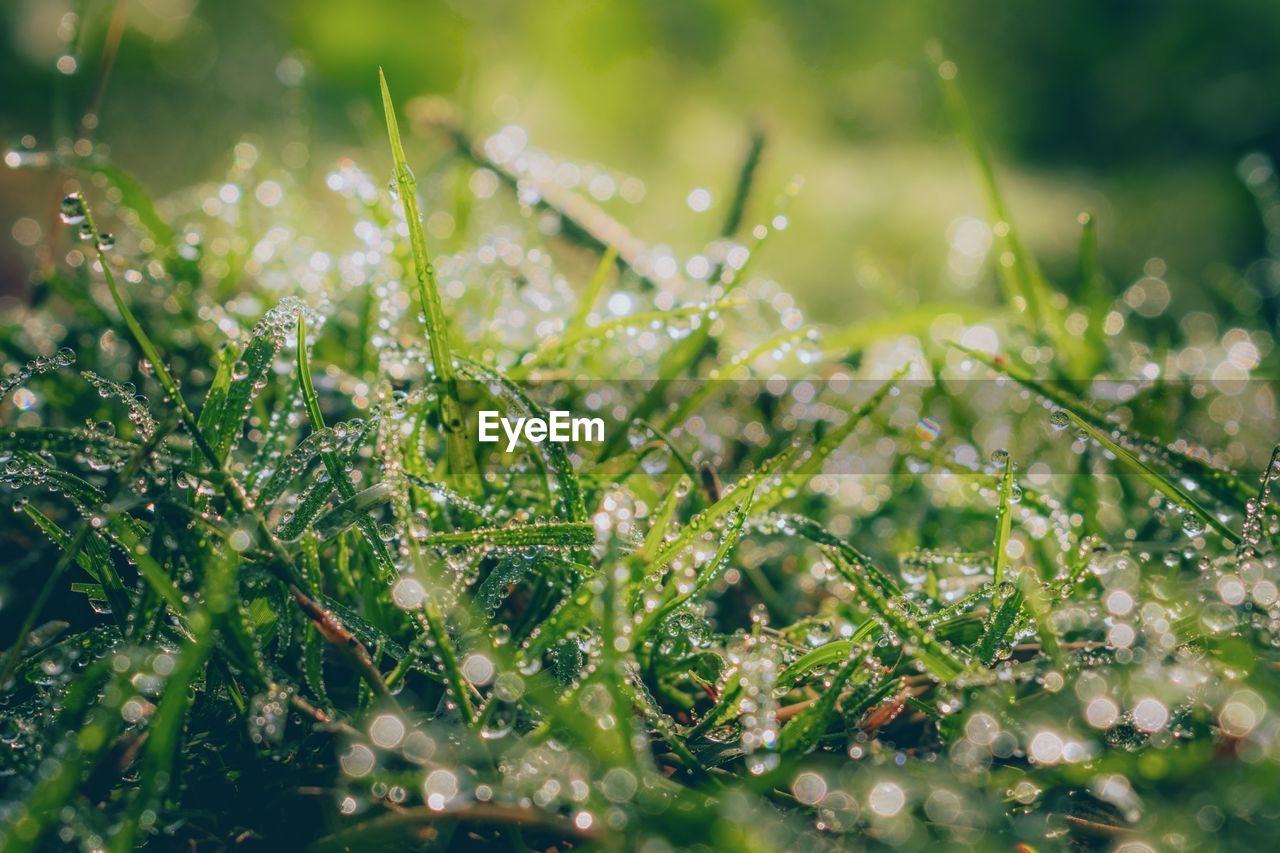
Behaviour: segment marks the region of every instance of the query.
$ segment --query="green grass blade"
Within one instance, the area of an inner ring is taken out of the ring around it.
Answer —
[[[306,342],[306,320],[304,312],[298,311],[296,323],[296,345],[299,370],[299,385],[311,428],[315,433],[327,429],[324,420],[312,381]],[[356,520],[356,525],[375,558],[384,583],[392,583],[397,576],[395,563],[380,536],[375,521],[365,513],[360,513]],[[336,451],[322,447],[319,453],[331,480],[344,502],[356,499],[356,492],[342,459]],[[295,535],[301,535],[300,528]]]
[[[330,479],[316,479],[305,487],[296,504],[287,511],[275,531],[275,535],[283,542],[295,542],[310,528],[312,523],[322,511],[334,489],[334,482]],[[384,580],[386,579],[384,566]]]
[[[978,660],[985,666],[990,666],[994,661],[1005,638],[1018,617],[1023,603],[1023,592],[1016,588],[1002,599],[1001,599],[989,618],[976,652]]]
[[[1229,543],[1236,543],[1240,541],[1239,535],[1233,532],[1214,515],[1203,508],[1178,484],[1143,461],[1136,455],[1120,445],[1109,435],[1070,410],[1064,409],[1071,421],[1126,466],[1131,469],[1145,482],[1180,508],[1198,518],[1218,533]]]
[[[964,671],[964,665],[951,650],[947,648],[916,620],[887,598],[871,583],[867,583],[862,572],[848,561],[843,550],[822,545],[824,552],[844,577],[861,594],[868,605],[900,639],[915,644],[915,657],[931,675],[941,681],[949,681]]]
[[[208,462],[215,468],[221,467],[221,459],[200,430],[195,417],[183,398],[178,386],[156,348],[125,300],[112,271],[110,259],[99,237],[95,237],[92,242],[112,299],[124,322],[127,330],[144,357],[151,366],[155,376],[169,400],[179,414],[182,424]],[[88,205],[82,201],[85,221],[91,234],[97,235],[102,233],[98,229]]]
[[[1064,335],[1052,304],[1052,294],[1041,274],[1033,256],[1023,242],[1000,190],[991,158],[979,139],[967,104],[956,80],[957,73],[955,64],[945,59],[939,49],[934,56],[944,97],[954,125],[973,160],[992,216],[999,247],[1010,257],[1012,264],[1000,264],[1001,279],[1005,281],[1010,300],[1023,302],[1035,330],[1058,342]]]
[[[784,726],[778,736],[777,748],[784,756],[806,752],[814,746],[836,717],[836,705],[844,688],[855,673],[867,654],[860,649],[852,654],[824,688],[815,702],[806,708]]]
[[[1088,324],[1079,347],[1076,379],[1085,380],[1100,373],[1107,362],[1108,348],[1105,321],[1113,300],[1101,267],[1096,219],[1092,213],[1086,212],[1080,215],[1081,233],[1078,254],[1079,260],[1080,292],[1077,300],[1087,312]]]
[[[1002,582],[1009,562],[1008,546],[1012,528],[1012,496],[1014,463],[1011,457],[1006,456],[1003,473],[998,487],[996,529],[993,545],[993,582],[997,589]]]
[[[1233,472],[1216,468],[1193,456],[1169,448],[1156,439],[1129,431],[1119,433],[1131,447],[1139,448],[1155,457],[1180,476],[1184,476],[1197,483],[1216,498],[1229,506],[1237,506],[1252,497],[1253,489]],[[1007,377],[1043,399],[1072,413],[1100,431],[1110,431],[1120,429],[1093,406],[1065,390],[1038,380],[1005,358],[995,358],[990,355],[951,341],[951,346],[998,373]]]
[[[243,430],[255,397],[273,374],[271,366],[287,340],[286,328],[294,323],[295,316],[300,323],[309,309],[298,299],[289,296],[271,310],[254,328],[248,345],[238,354],[233,346],[226,349],[200,416],[200,425],[222,461],[226,460],[230,451]]]
[[[415,272],[436,382],[440,385],[439,414],[444,434],[450,475],[464,494],[477,496],[482,489],[470,428],[464,414],[459,395],[447,323],[418,207],[416,180],[407,162],[400,135],[393,102],[384,75],[380,68],[379,77],[382,101],[394,163],[394,176],[408,225]]]
[[[847,542],[828,531],[819,524],[806,516],[788,514],[778,516],[777,520],[784,531],[800,536],[819,545],[839,551],[850,565],[855,567],[884,595],[891,597],[901,596],[902,592],[897,583],[867,557]]]
[[[637,641],[643,640],[653,628],[669,615],[704,590],[727,570],[731,554],[741,539],[751,510],[753,491],[746,490],[745,498],[732,509],[733,520],[722,538],[716,552],[710,561],[699,568],[696,576],[685,592],[678,592],[674,582],[668,584],[663,603],[646,616],[633,633]]]
[[[419,540],[424,546],[454,548],[477,547],[505,549],[550,548],[562,550],[570,550],[589,547],[596,541],[593,526],[586,522],[545,522],[509,527],[477,529],[473,530],[430,533]]]
[[[880,625],[873,620],[867,620],[849,638],[826,643],[808,652],[782,670],[777,677],[775,689],[779,691],[788,690],[798,681],[813,670],[826,667],[838,662],[847,660],[856,647],[879,631]]]
[[[697,538],[712,529],[718,520],[736,509],[747,499],[758,500],[757,494],[772,493],[771,481],[796,455],[795,448],[789,448],[776,456],[767,463],[741,479],[735,486],[704,511],[696,516],[675,536],[664,544],[654,556],[652,562],[656,567],[667,563],[687,547]]]
[[[154,253],[169,262],[175,239],[175,231],[160,214],[150,194],[140,181],[117,165],[106,161],[92,161],[81,158],[75,162],[80,169],[94,175],[100,175],[120,193],[120,205],[133,211],[138,216],[138,221],[151,235],[156,245]]]
[[[894,371],[889,380],[885,382],[861,405],[850,414],[843,423],[834,428],[815,444],[812,450],[802,455],[794,471],[795,476],[802,479],[812,477],[820,471],[827,458],[848,439],[857,428],[868,418],[891,393],[900,379],[911,369],[908,363]]]
[[[391,500],[391,491],[389,485],[382,483],[365,489],[342,501],[316,520],[314,528],[321,540],[332,539],[356,524],[362,518],[368,517],[368,513],[375,508],[388,504]]]
[[[1018,583],[1026,606],[1034,620],[1042,651],[1051,661],[1058,662],[1061,652],[1061,646],[1053,623],[1051,603],[1047,592],[1037,578],[1028,571],[1019,576]]]
[[[545,441],[533,446],[554,478],[561,509],[569,521],[585,521],[587,517],[580,481],[567,451],[561,442]],[[458,362],[468,378],[483,384],[491,395],[505,403],[509,410],[513,410],[520,416],[546,419],[546,413],[511,380],[497,371],[469,359],[461,358]]]
[[[588,328],[588,319],[594,306],[602,292],[612,270],[616,268],[618,249],[610,245],[602,255],[598,265],[579,300],[575,315],[566,325],[561,338],[566,339],[579,335]]]

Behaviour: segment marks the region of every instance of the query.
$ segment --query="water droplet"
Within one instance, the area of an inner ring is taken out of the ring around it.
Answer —
[[[66,225],[78,225],[86,220],[86,209],[83,197],[79,192],[66,195],[60,204],[60,218]]]

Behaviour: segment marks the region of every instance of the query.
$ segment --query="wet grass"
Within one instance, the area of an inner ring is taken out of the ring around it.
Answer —
[[[611,241],[616,222],[520,160],[448,130],[458,153],[417,185],[386,79],[379,81],[392,152],[390,188],[345,162],[326,181],[348,204],[356,243],[321,249],[295,228],[307,204],[302,190],[269,210],[285,233],[241,239],[256,188],[281,182],[243,149],[217,204],[171,223],[133,180],[97,157],[52,157],[73,190],[61,204],[68,233],[48,235],[59,261],[0,337],[8,361],[43,353],[3,385],[0,467],[16,512],[3,522],[13,637],[0,671],[4,849],[177,849],[421,847],[787,849],[836,846],[1173,849],[1261,843],[1280,814],[1276,791],[1277,521],[1272,496],[1274,339],[1226,305],[1209,340],[1174,321],[1149,345],[1141,319],[1100,273],[1093,219],[1084,217],[1079,279],[1051,284],[1020,240],[948,63],[939,57],[942,82],[989,199],[1002,304],[918,307],[842,330],[806,323],[770,282],[749,272],[778,223],[757,185],[765,138],[753,133],[721,227],[692,272],[664,271],[662,252]],[[553,408],[608,416],[604,444],[524,443],[514,454],[476,441],[472,418],[482,407],[534,418]],[[1239,366],[1244,341],[1256,357],[1232,375],[1176,371],[1180,362]],[[429,238],[427,217],[450,206],[458,232]],[[447,186],[499,187],[449,202]],[[1136,360],[1164,368],[1133,379]]]

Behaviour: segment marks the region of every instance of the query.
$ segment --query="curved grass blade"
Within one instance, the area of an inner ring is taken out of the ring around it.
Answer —
[[[1219,469],[1191,455],[1171,449],[1155,439],[1128,430],[1120,433],[1125,442],[1158,460],[1176,474],[1188,477],[1228,506],[1237,506],[1252,497],[1253,489],[1233,472]],[[1119,430],[1119,427],[1085,401],[1064,390],[1043,383],[1004,359],[996,359],[988,354],[952,341],[950,346],[1028,389],[1034,394],[1060,408],[1069,411],[1098,430]]]
[[[175,238],[174,230],[164,218],[159,214],[151,195],[137,179],[115,164],[102,160],[90,160],[82,158],[74,163],[82,170],[102,177],[120,192],[120,205],[131,210],[137,215],[139,223],[149,232],[156,245],[154,253],[167,261],[172,251]]]
[[[780,692],[785,691],[810,672],[848,659],[855,647],[878,632],[881,626],[872,619],[861,625],[849,638],[826,643],[803,655],[780,672],[775,683],[775,689]]]
[[[380,483],[360,491],[342,501],[316,520],[314,527],[316,534],[323,540],[329,540],[345,531],[358,522],[360,518],[367,517],[370,510],[391,503],[391,488],[388,484]]]
[[[1240,537],[1224,525],[1217,517],[1200,506],[1182,487],[1143,461],[1136,455],[1120,445],[1110,436],[1070,410],[1064,409],[1070,420],[1124,464],[1138,474],[1141,479],[1176,505],[1195,516],[1217,532],[1230,544],[1240,542]]]
[[[814,703],[803,710],[783,727],[778,736],[777,749],[784,755],[806,752],[814,746],[836,717],[836,704],[845,686],[855,673],[867,653],[859,649],[856,654],[851,655],[821,693]]]
[[[161,358],[158,351],[125,300],[112,271],[111,262],[100,238],[95,237],[93,241],[99,264],[113,301],[119,312],[131,337],[152,369],[154,375],[179,415],[184,427],[208,462],[215,468],[221,468],[222,460],[199,428],[196,419],[181,394],[179,387]],[[81,198],[79,202],[90,234],[100,234],[88,205]]]

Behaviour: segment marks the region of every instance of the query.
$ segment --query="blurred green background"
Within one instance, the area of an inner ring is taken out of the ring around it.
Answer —
[[[278,162],[293,163],[319,194],[334,157],[349,154],[377,173],[390,167],[375,106],[377,65],[384,65],[398,98],[438,93],[457,105],[466,128],[483,135],[515,122],[527,129],[531,145],[557,156],[644,180],[642,200],[605,205],[646,239],[692,253],[716,234],[753,121],[766,128],[769,144],[747,224],[769,218],[771,201],[795,174],[806,186],[789,211],[792,226],[770,247],[762,266],[824,320],[841,321],[924,299],[995,301],[990,275],[973,275],[973,253],[984,250],[982,195],[944,108],[924,46],[937,38],[957,65],[980,132],[994,154],[1015,215],[1052,276],[1072,276],[1079,210],[1097,211],[1109,275],[1122,287],[1135,280],[1151,257],[1165,260],[1176,307],[1193,305],[1201,282],[1221,263],[1243,268],[1266,253],[1266,231],[1237,167],[1247,153],[1274,153],[1280,132],[1280,3],[1236,0],[1112,0],[999,3],[959,0],[765,3],[746,0],[565,0],[561,2],[344,0],[128,0],[119,55],[102,99],[95,139],[158,196],[225,173],[234,143],[247,136]],[[0,5],[0,142],[48,148],[90,100],[114,1],[5,0]],[[61,190],[51,175],[0,168],[0,293],[22,293],[33,271],[36,234]],[[685,201],[695,187],[711,191],[711,209],[694,213]],[[73,74],[56,70],[64,54],[78,59]]]

